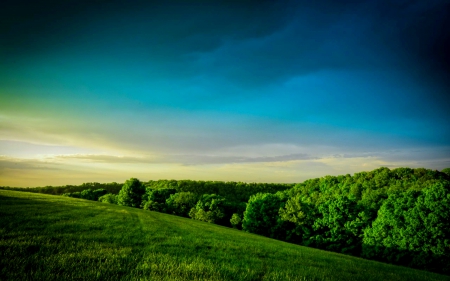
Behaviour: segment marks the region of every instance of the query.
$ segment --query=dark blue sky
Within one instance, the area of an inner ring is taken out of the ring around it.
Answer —
[[[137,157],[140,163],[152,166],[135,167],[145,176],[145,169],[165,166],[165,171],[147,177],[191,177],[202,179],[206,177],[229,180],[262,181],[292,181],[332,173],[348,173],[383,166],[418,166],[440,169],[450,166],[450,128],[449,124],[450,62],[449,52],[450,6],[449,1],[319,1],[158,1],[137,1],[132,4],[121,1],[5,1],[0,8],[1,27],[0,38],[0,136],[3,173],[12,176],[10,165],[25,161],[65,159],[65,165],[72,165],[72,158],[81,170],[88,163],[114,164],[117,156],[127,164]],[[249,174],[235,173],[248,162]],[[256,176],[267,171],[274,177]],[[180,170],[196,166],[192,173]],[[303,173],[305,166],[317,168]],[[66,168],[66,172],[76,173],[76,169]],[[97,166],[100,172],[108,168]]]

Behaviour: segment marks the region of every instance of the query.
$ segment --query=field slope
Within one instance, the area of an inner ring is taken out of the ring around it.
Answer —
[[[169,215],[103,203],[57,196],[0,190],[0,280],[213,280],[418,280],[450,280],[448,276],[375,262],[295,245],[215,225]]]

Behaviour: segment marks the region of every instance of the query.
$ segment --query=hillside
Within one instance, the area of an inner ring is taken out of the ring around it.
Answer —
[[[295,245],[232,229],[166,214],[79,199],[39,194],[0,190],[0,280],[71,280],[75,279],[96,280],[292,280],[450,280],[448,276],[381,263]]]

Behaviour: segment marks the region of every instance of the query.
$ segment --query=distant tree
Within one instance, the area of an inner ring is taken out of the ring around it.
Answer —
[[[171,195],[176,193],[176,189],[172,188],[167,188],[155,189],[147,188],[146,191],[145,195],[143,197],[142,206],[144,210],[149,210],[153,211],[164,212],[164,213],[168,212],[168,208],[166,202],[166,201]]]
[[[97,201],[99,197],[107,193],[108,192],[104,189],[98,189],[94,190],[90,189],[86,189],[80,192],[64,193],[61,195],[64,196],[76,198],[80,198],[88,200]]]
[[[145,184],[147,188],[155,189],[170,188],[175,188],[179,192],[191,192],[199,196],[206,194],[216,194],[225,197],[228,202],[247,202],[250,196],[259,192],[274,192],[287,189],[292,187],[292,184],[278,184],[256,183],[252,183],[212,181],[175,180],[174,180],[160,180],[156,181],[150,181]]]
[[[99,198],[104,195],[108,193],[107,192],[105,189],[101,188],[99,189],[97,189],[93,190],[93,199],[94,201],[98,201]]]
[[[450,168],[444,168],[446,169],[442,169],[441,172],[446,174],[446,175],[450,176]]]
[[[113,204],[117,204],[117,195],[110,193],[108,193],[98,198],[99,203],[100,202]]]
[[[117,203],[118,205],[134,207],[139,208],[141,204],[143,194],[145,193],[145,188],[143,184],[139,180],[135,178],[130,178],[132,179],[127,180],[120,191],[118,196],[117,197]]]
[[[286,227],[289,226],[287,222],[282,220],[279,214],[280,208],[283,208],[287,200],[286,195],[282,192],[277,192],[276,194],[266,193],[259,193],[250,197],[244,215],[242,226],[245,231],[262,235],[277,239],[286,240],[288,235]]]
[[[92,190],[90,189],[86,189],[81,192],[81,198],[83,199],[90,200],[94,200],[94,194]]]
[[[240,229],[242,228],[241,224],[242,220],[240,215],[236,213],[234,213],[231,218],[230,221],[231,224],[233,228]]]
[[[196,205],[198,198],[194,193],[190,192],[177,192],[179,193],[171,194],[170,196],[166,201],[167,208],[169,212],[176,215],[185,217],[189,217],[189,211]]]
[[[65,193],[61,195],[63,196],[75,198],[81,198],[81,196],[80,192],[74,192],[72,193]]]
[[[226,199],[220,195],[212,194],[203,194],[200,198],[195,207],[191,208],[190,213],[189,211],[189,216],[194,219],[207,222],[221,224],[226,224],[225,219],[224,221],[225,215]]]

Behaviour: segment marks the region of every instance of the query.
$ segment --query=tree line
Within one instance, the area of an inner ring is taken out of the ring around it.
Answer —
[[[0,186],[0,189],[20,191],[36,193],[48,194],[55,195],[61,195],[65,193],[73,193],[77,192],[81,193],[83,191],[87,189],[93,189],[91,190],[100,189],[104,189],[109,193],[118,194],[122,187],[124,183],[117,183],[115,182],[109,183],[87,182],[89,183],[84,183],[80,185],[74,185],[54,186],[34,187],[30,187],[22,188],[18,187]]]
[[[110,193],[103,189],[90,189],[79,192],[65,193],[61,195],[65,196],[79,198],[139,208],[146,210],[155,211],[172,214],[185,217],[189,217],[198,220],[238,228],[242,227],[242,220],[248,199],[254,194],[263,193],[273,193],[291,188],[295,185],[293,184],[254,183],[210,181],[176,180],[163,180],[143,182],[135,178],[131,178],[125,182],[118,194]]]

